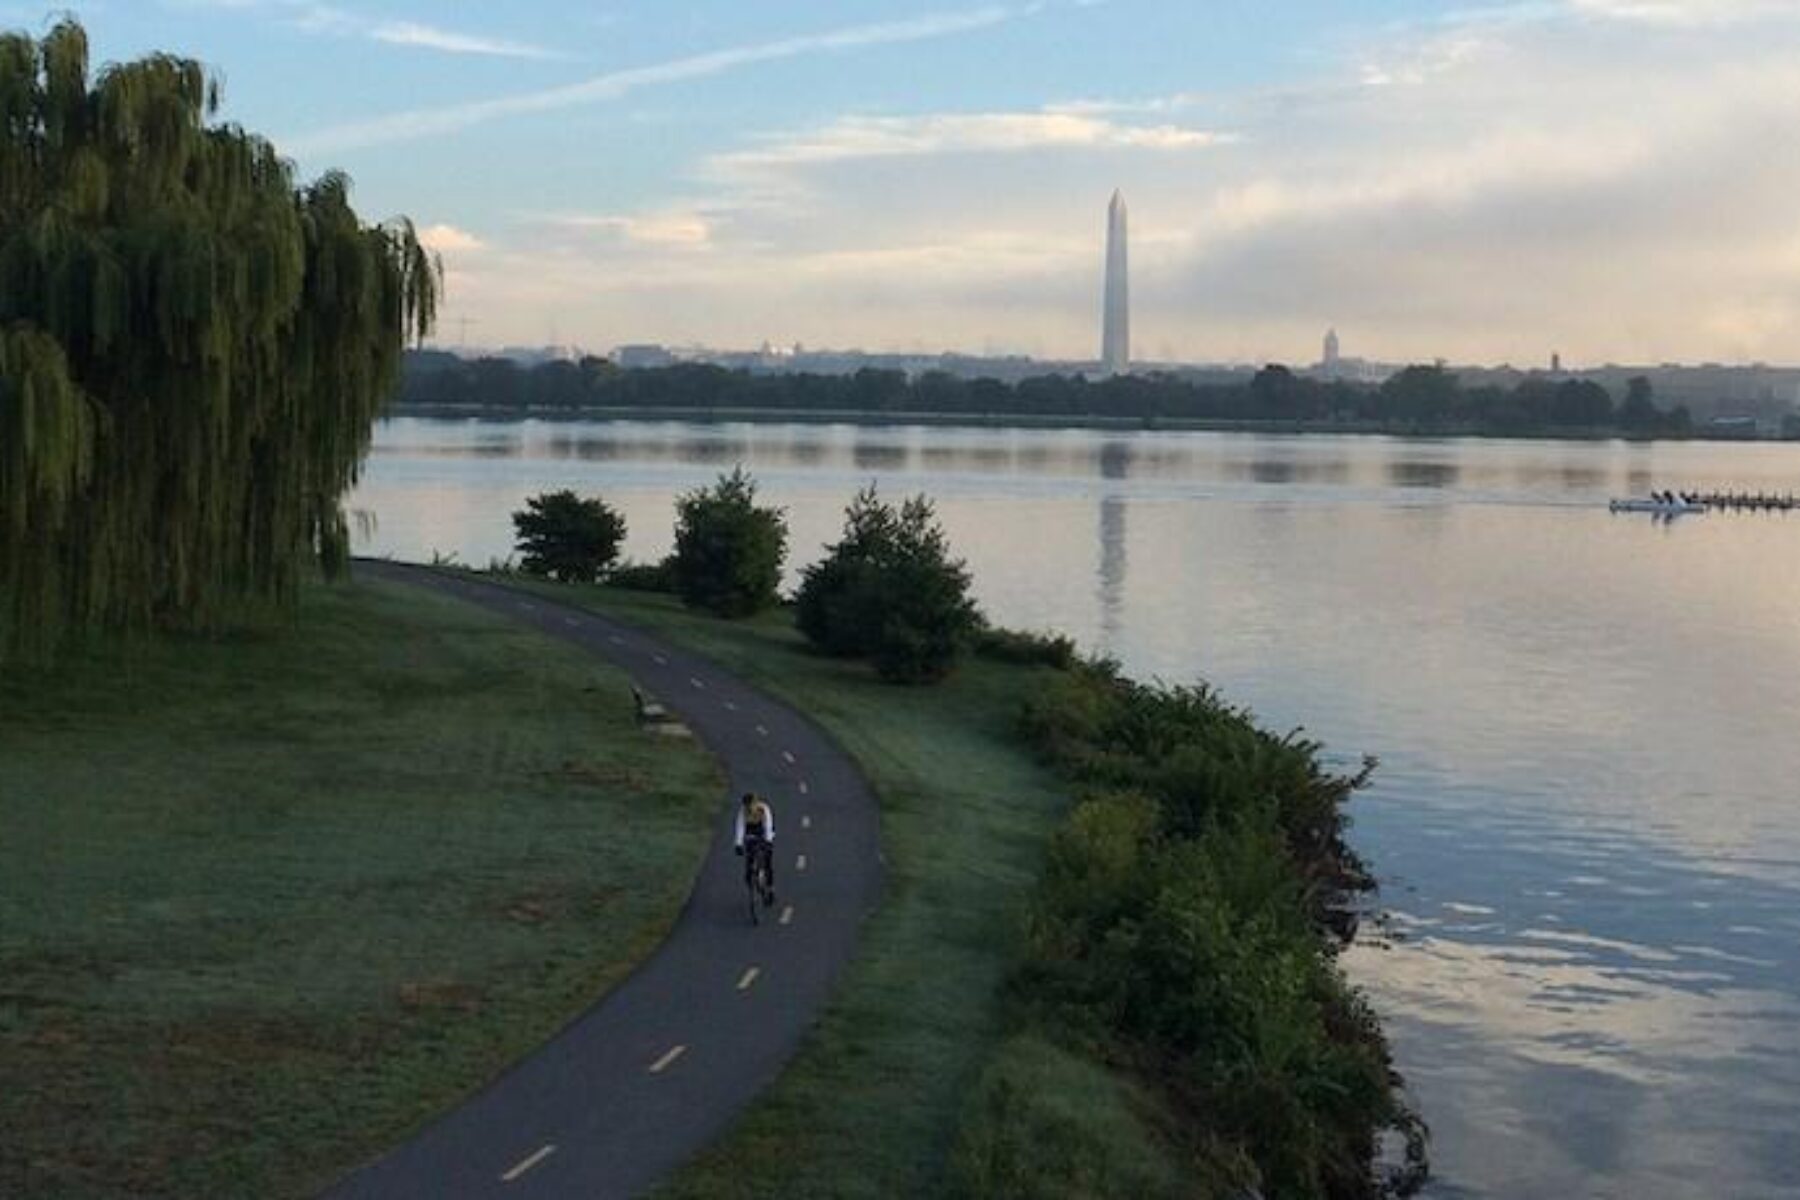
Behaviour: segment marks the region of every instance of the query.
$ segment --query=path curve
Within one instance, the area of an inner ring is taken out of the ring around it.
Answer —
[[[691,895],[666,941],[624,981],[537,1051],[400,1146],[339,1182],[327,1195],[334,1198],[385,1197],[624,1197],[640,1194],[719,1136],[750,1100],[775,1080],[821,1011],[881,890],[877,805],[859,770],[826,734],[799,713],[703,659],[622,622],[478,579],[386,562],[358,561],[361,576],[421,586],[499,612],[612,661],[686,723],[728,771],[730,797],[750,789],[769,795],[777,817],[778,906],[760,926],[749,925],[740,869],[732,852],[730,805],[722,801],[717,829]],[[597,701],[625,708],[632,698],[618,694]]]

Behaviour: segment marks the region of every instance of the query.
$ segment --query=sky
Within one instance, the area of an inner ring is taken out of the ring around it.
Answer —
[[[1130,209],[1133,355],[1140,360],[1312,363],[1330,326],[1348,354],[1390,361],[1539,364],[1800,361],[1800,0],[834,0],[513,0],[505,5],[464,0],[57,0],[86,24],[98,64],[161,49],[201,59],[224,81],[224,118],[269,136],[305,177],[346,170],[365,219],[409,216],[444,258],[448,286],[441,345],[569,344],[601,354],[624,342],[1008,354],[1080,359],[1097,357],[1107,198],[1120,188]],[[43,0],[0,0],[0,26],[41,32],[52,17]]]

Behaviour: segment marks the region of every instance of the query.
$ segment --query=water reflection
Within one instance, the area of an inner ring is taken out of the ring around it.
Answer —
[[[824,462],[827,454],[827,445],[820,437],[808,436],[809,431],[795,429],[789,438],[782,443],[783,452],[787,461],[796,466],[803,467],[815,466]]]
[[[1126,501],[1120,489],[1109,487],[1103,492],[1099,505],[1099,604],[1103,649],[1116,645],[1120,633],[1127,565]],[[1123,481],[1129,477],[1133,451],[1128,443],[1114,440],[1101,445],[1099,459],[1102,480]]]
[[[895,442],[888,430],[869,426],[856,430],[856,440],[851,449],[851,456],[859,471],[894,471],[905,470],[909,447]]]
[[[746,438],[726,433],[714,433],[693,438],[684,445],[683,461],[714,465],[725,465],[741,463],[745,458],[750,444]]]
[[[1557,472],[1558,483],[1563,489],[1571,491],[1597,491],[1608,481],[1609,473],[1604,469],[1595,465],[1581,465],[1567,464],[1559,468]]]
[[[510,513],[529,493],[559,486],[603,494],[628,516],[628,556],[651,561],[670,547],[672,499],[741,460],[790,516],[795,571],[837,534],[848,496],[873,476],[889,494],[930,493],[987,609],[1001,623],[1064,630],[1140,677],[1212,681],[1280,729],[1302,724],[1350,763],[1364,750],[1383,758],[1374,788],[1356,802],[1355,841],[1382,872],[1394,939],[1354,950],[1347,960],[1391,1023],[1399,1062],[1435,1124],[1438,1197],[1800,1195],[1790,1135],[1800,1124],[1800,756],[1791,721],[1800,704],[1800,517],[1701,518],[1665,526],[1606,512],[1606,496],[1705,484],[1781,492],[1800,486],[1800,447],[1259,437],[1239,435],[742,425],[392,422],[381,427],[363,486],[349,504],[379,514],[374,552],[424,559],[435,549],[478,563],[511,551]]]
[[[1445,489],[1457,486],[1462,474],[1459,464],[1447,461],[1416,461],[1396,460],[1387,466],[1388,479],[1395,487]]]
[[[1345,959],[1352,970],[1370,981],[1399,1041],[1410,1044],[1408,1082],[1432,1116],[1435,1146],[1455,1178],[1486,1180],[1475,1195],[1597,1194],[1643,1197],[1776,1195],[1800,1183],[1800,1167],[1777,1159],[1770,1142],[1795,1115],[1800,1059],[1773,1048],[1791,1044],[1800,1012],[1800,887],[1775,885],[1697,867],[1624,829],[1546,832],[1541,824],[1387,800],[1363,806],[1358,819],[1401,880],[1390,889],[1392,938],[1366,938]],[[1742,919],[1717,925],[1695,916],[1726,905]]]

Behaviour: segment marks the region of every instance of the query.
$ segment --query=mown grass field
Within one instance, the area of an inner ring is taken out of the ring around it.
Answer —
[[[1034,761],[1014,729],[1021,702],[1044,670],[968,660],[941,686],[910,688],[880,684],[869,668],[808,653],[785,612],[736,623],[690,614],[669,597],[600,588],[569,589],[526,584],[653,630],[704,654],[813,716],[862,764],[880,798],[888,890],[825,1016],[797,1059],[724,1140],[674,1179],[661,1193],[671,1197],[921,1197],[945,1194],[953,1146],[974,1086],[1005,1035],[1000,987],[1012,964],[1027,896],[1041,869],[1043,851],[1068,803],[1061,785]]]
[[[308,588],[295,624],[222,641],[150,641],[121,661],[77,660],[50,674],[9,668],[0,675],[0,1196],[307,1196],[534,1048],[597,996],[662,936],[689,890],[723,780],[694,745],[647,738],[634,727],[623,677],[551,640],[468,606],[395,585]]]

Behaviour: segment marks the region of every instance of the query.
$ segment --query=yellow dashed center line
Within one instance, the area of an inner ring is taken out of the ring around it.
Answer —
[[[553,1144],[546,1144],[524,1159],[500,1176],[500,1181],[509,1183],[514,1181],[537,1165],[554,1152],[557,1147]]]
[[[736,984],[736,990],[741,991],[748,990],[754,983],[760,974],[760,968],[754,966],[747,969]]]
[[[669,1050],[649,1067],[649,1072],[653,1074],[660,1074],[684,1054],[687,1048],[685,1044],[678,1044]]]

